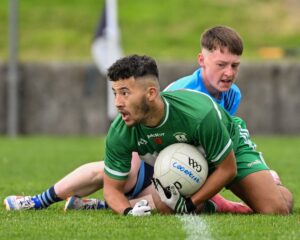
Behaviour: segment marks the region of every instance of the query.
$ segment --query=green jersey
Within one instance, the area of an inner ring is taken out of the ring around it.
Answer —
[[[150,128],[140,124],[134,126],[128,127],[119,115],[112,124],[109,130],[106,141],[105,166],[105,173],[111,177],[118,180],[126,179],[130,170],[132,152],[137,152],[144,161],[153,166],[158,154],[162,149],[171,144],[181,142],[190,144],[195,146],[202,150],[208,163],[210,170],[220,163],[238,143],[238,127],[228,113],[220,107],[207,95],[199,92],[186,90],[180,90],[171,92],[162,92],[161,96],[164,102],[164,117],[158,126]]]

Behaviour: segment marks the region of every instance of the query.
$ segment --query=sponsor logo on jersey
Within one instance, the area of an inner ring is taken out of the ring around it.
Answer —
[[[148,143],[147,140],[146,140],[142,138],[137,142],[138,144],[138,146],[147,144]]]
[[[193,172],[187,169],[179,163],[175,161],[174,163],[173,161],[172,167],[176,170],[181,172],[185,175],[187,176],[193,181],[197,183],[201,182],[200,181],[199,177],[196,176],[192,173]]]
[[[153,138],[163,137],[165,134],[166,133],[156,133],[152,134],[149,134],[147,135],[148,139]]]
[[[174,133],[173,135],[177,140],[179,142],[187,142],[188,141],[187,136],[187,134],[183,132],[176,132],[178,133]]]

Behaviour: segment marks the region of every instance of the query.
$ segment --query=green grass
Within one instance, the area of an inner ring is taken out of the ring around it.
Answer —
[[[8,212],[3,208],[0,209],[0,239],[142,239],[185,239],[191,232],[186,232],[180,218],[173,216],[163,216],[156,214],[150,217],[139,218],[118,216],[109,211],[83,211],[63,212],[63,201],[45,210],[38,211]],[[91,161],[100,160],[103,156],[104,139],[96,137],[25,137],[14,139],[0,137],[0,172],[1,180],[0,189],[2,202],[6,195],[15,194],[36,194],[48,188],[64,175],[80,165]],[[300,167],[300,137],[270,137],[256,136],[255,141],[258,145],[259,150],[264,152],[265,159],[271,167],[279,172],[284,183],[293,193],[295,198],[295,209],[294,214],[287,216],[268,216],[254,215],[248,216],[226,215],[203,215],[196,218],[203,224],[195,226],[199,229],[205,222],[206,228],[203,236],[209,232],[210,239],[226,239],[230,240],[245,239],[282,239],[286,240],[293,239],[300,239],[300,204],[299,200],[300,194],[299,184],[300,178],[298,171]],[[234,199],[228,190],[221,193],[226,197]],[[97,192],[94,196],[102,197],[102,192]]]
[[[298,0],[285,1],[281,0],[230,0],[226,1],[216,0],[207,1],[201,0],[153,0],[149,1],[145,0],[119,0],[119,20],[123,47],[126,54],[136,53],[147,54],[162,60],[195,60],[199,49],[199,43],[200,33],[205,29],[214,25],[229,25],[236,29],[245,40],[245,58],[251,59],[258,58],[258,48],[266,47],[299,48],[300,34],[300,19],[298,15],[300,5]],[[52,60],[75,61],[91,61],[90,47],[97,23],[101,13],[104,0],[75,0],[71,1],[57,0],[45,1],[28,0],[19,2],[19,34],[20,38],[19,47],[21,61],[47,61]],[[0,1],[0,8],[0,60],[6,60],[8,56],[8,40],[7,36],[8,28],[8,1]]]

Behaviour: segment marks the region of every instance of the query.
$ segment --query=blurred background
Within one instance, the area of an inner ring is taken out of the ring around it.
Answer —
[[[200,49],[200,35],[205,29],[215,25],[227,25],[237,30],[244,40],[245,48],[237,84],[242,89],[243,99],[238,114],[246,120],[250,131],[256,134],[300,134],[300,23],[300,0],[230,0],[226,1],[216,0],[207,1],[199,0],[138,0],[116,0],[117,31],[120,54],[126,55],[135,53],[150,55],[158,61],[162,87],[182,76],[192,73],[197,67],[197,55]],[[110,121],[107,87],[105,72],[99,70],[93,57],[91,51],[95,36],[103,18],[105,0],[54,0],[48,1],[29,0],[23,1],[9,0],[0,2],[0,134],[16,135],[20,134],[89,135],[105,134]],[[11,32],[13,8],[15,2],[15,32]],[[15,59],[17,75],[11,73],[11,65]],[[16,79],[17,84],[10,84],[11,79]],[[18,86],[11,92],[12,86]],[[12,54],[14,43],[16,48]]]

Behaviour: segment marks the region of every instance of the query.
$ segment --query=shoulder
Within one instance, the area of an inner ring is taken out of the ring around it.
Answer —
[[[241,95],[241,92],[239,88],[236,84],[233,84],[229,91],[231,91],[237,93]]]
[[[209,98],[209,96],[208,95],[198,91],[191,89],[177,89],[179,90],[169,91],[171,92],[165,91],[167,92],[162,92],[161,95],[168,98],[183,98],[187,97],[187,99],[196,98],[200,99],[201,98]]]
[[[193,112],[197,115],[198,113],[202,115],[207,111],[209,111],[209,109],[214,107],[214,102],[211,97],[204,93],[195,90],[185,89],[180,89],[182,90],[178,90],[169,92],[163,92],[162,95],[170,104],[173,108],[177,108],[181,110],[179,111],[186,112]]]
[[[234,101],[238,101],[239,102],[241,100],[242,96],[241,92],[239,88],[236,84],[233,84],[232,86],[225,94],[227,98],[226,100]]]
[[[191,75],[186,76],[179,79],[173,82],[167,86],[164,90],[164,91],[168,91],[182,89],[186,88],[190,89],[194,89],[199,87],[199,72],[202,70],[198,69]]]
[[[224,108],[232,115],[234,115],[236,112],[238,108],[242,98],[242,95],[240,90],[236,84],[233,84],[229,91],[224,94]]]

